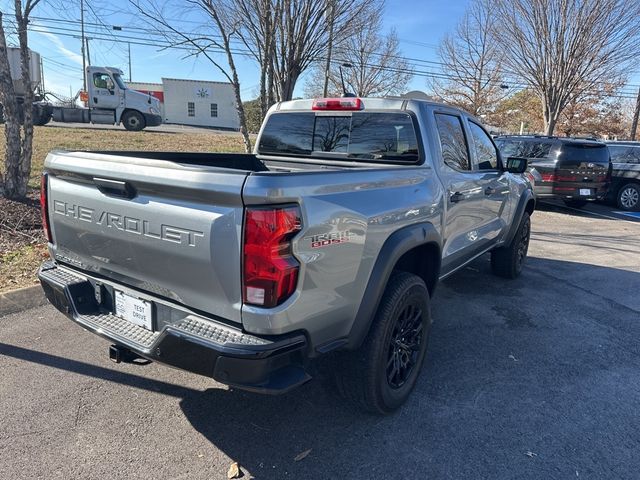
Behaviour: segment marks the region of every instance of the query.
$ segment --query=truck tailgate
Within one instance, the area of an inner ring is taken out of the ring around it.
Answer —
[[[241,262],[242,186],[249,171],[122,156],[76,152],[70,153],[55,152],[48,155],[45,163],[49,184],[48,207],[53,238],[52,253],[57,261],[163,297],[234,322],[240,322],[241,296]]]

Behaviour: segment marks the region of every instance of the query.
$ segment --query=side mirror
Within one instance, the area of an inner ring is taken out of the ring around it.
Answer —
[[[528,161],[526,158],[514,157],[508,157],[506,164],[506,171],[516,174],[522,174],[527,170],[528,166]]]

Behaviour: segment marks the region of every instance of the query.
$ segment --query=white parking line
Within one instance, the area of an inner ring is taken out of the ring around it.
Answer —
[[[582,209],[571,207],[564,205],[558,205],[559,208],[567,209],[572,210],[583,213],[601,217],[614,220],[621,221],[637,225],[639,223],[633,221],[627,220],[623,218],[607,215]]]

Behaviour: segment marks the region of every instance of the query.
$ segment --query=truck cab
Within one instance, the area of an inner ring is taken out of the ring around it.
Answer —
[[[122,78],[123,72],[117,68],[90,66],[87,69],[87,106],[90,110],[90,123],[115,124],[122,123],[127,130],[139,131],[148,126],[156,126],[162,123],[159,100],[149,95],[127,88]]]

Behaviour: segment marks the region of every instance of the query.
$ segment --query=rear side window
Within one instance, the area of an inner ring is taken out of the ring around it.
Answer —
[[[498,167],[498,157],[496,149],[492,141],[483,129],[478,125],[472,122],[469,122],[470,131],[473,139],[473,148],[475,156],[475,162],[479,170],[496,170]]]
[[[409,114],[403,113],[375,113],[355,112],[350,115],[317,115],[313,113],[287,113],[272,113],[265,126],[258,147],[259,154],[326,156],[336,159],[342,158],[369,160],[385,160],[414,163],[419,160],[418,143],[413,122]]]
[[[547,142],[543,141],[514,139],[500,139],[497,143],[504,158],[509,157],[520,157],[542,159],[549,157],[553,143],[548,141]]]
[[[578,143],[572,144],[567,143],[562,146],[560,160],[573,160],[582,162],[586,162],[608,164],[610,158],[608,149],[605,145],[599,144],[582,144]]]
[[[518,153],[521,152],[523,141],[517,141],[500,139],[496,141],[496,143],[502,154],[504,158],[510,157],[514,157],[518,156]]]
[[[610,151],[611,161],[615,163],[627,163],[636,164],[640,163],[640,147],[620,145],[608,145],[609,153]]]
[[[532,158],[548,158],[551,150],[552,144],[551,142],[524,142],[524,152],[523,157]]]
[[[452,168],[459,170],[470,170],[469,156],[465,137],[460,117],[454,115],[444,114],[435,114],[436,123],[441,144],[443,159],[444,163]]]

